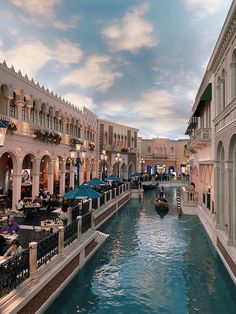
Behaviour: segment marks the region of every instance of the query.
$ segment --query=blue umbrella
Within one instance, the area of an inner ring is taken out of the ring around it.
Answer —
[[[88,198],[97,198],[101,197],[101,194],[92,189],[86,185],[83,185],[79,187],[74,189],[74,190],[69,191],[69,192],[64,194],[64,198],[67,199],[75,199],[87,197]]]
[[[107,177],[106,176],[105,181],[110,181],[121,182],[122,180],[118,177],[114,175],[111,175]]]
[[[89,186],[95,187],[102,186],[108,186],[108,185],[107,183],[103,181],[98,178],[93,178],[89,181],[85,183]]]
[[[129,177],[140,177],[144,176],[140,173],[136,172],[130,175],[132,176]]]

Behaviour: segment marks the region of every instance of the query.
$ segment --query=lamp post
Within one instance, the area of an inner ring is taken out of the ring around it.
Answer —
[[[118,165],[118,172],[117,176],[119,177],[119,166],[121,161],[121,157],[120,153],[116,153],[118,154],[115,156],[116,161]]]
[[[100,157],[101,158],[102,166],[102,180],[106,179],[105,178],[105,170],[106,170],[105,168],[108,157],[107,153],[106,155],[106,150],[102,150],[102,153]]]
[[[145,162],[145,161],[142,157],[140,161],[141,167],[141,172],[143,175],[144,170],[143,172],[144,169],[143,169]]]
[[[3,147],[4,146],[5,138],[7,130],[7,126],[2,119],[1,121],[0,119],[0,147]]]
[[[79,180],[80,172],[80,165],[82,165],[84,161],[85,155],[86,155],[85,151],[81,149],[81,141],[77,141],[75,144],[75,149],[71,149],[70,151],[70,155],[71,159],[75,160],[76,158],[77,172],[77,180],[76,185],[79,186],[80,184]],[[80,151],[81,153],[82,161],[79,155]]]

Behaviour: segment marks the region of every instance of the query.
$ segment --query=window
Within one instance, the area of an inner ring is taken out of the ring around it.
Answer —
[[[151,154],[151,150],[152,151],[150,146],[148,146],[147,151],[148,154]]]
[[[231,71],[232,89],[232,98],[236,97],[236,48],[233,52],[232,58]]]
[[[221,109],[222,111],[225,107],[226,95],[226,82],[225,84],[226,78],[226,74],[224,68],[222,72],[221,87]]]
[[[10,99],[9,110],[9,115],[12,117],[16,117],[17,113],[17,104],[16,95],[14,91],[13,93],[13,97],[14,98]]]

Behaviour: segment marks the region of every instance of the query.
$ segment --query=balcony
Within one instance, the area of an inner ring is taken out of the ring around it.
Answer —
[[[191,153],[196,153],[197,150],[199,150],[203,149],[211,144],[211,129],[209,128],[200,128],[194,133],[196,134],[192,135],[190,139],[187,143],[187,150],[193,152]]]

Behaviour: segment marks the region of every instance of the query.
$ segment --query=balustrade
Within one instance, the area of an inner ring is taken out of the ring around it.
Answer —
[[[78,235],[77,220],[74,220],[72,223],[66,226],[65,225],[64,234],[64,247],[68,246],[69,245],[75,240],[77,239]]]
[[[38,242],[37,255],[37,267],[39,267],[51,260],[53,256],[57,255],[58,253],[58,231],[56,232],[51,234],[45,238]]]

